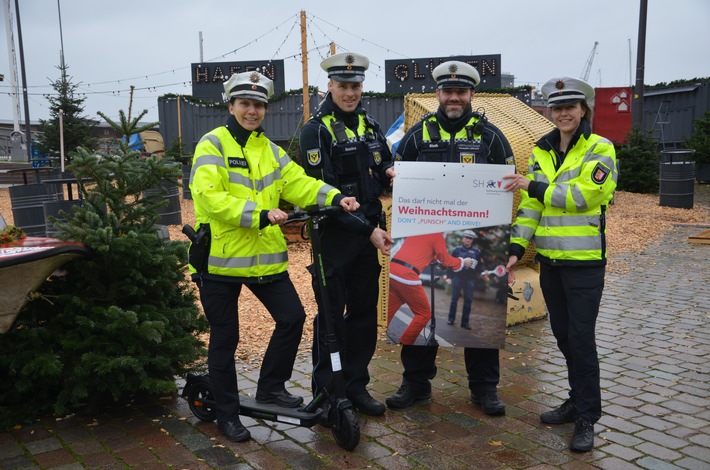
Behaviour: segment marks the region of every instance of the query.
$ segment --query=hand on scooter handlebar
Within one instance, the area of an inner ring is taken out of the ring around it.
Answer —
[[[276,208],[269,211],[267,217],[271,225],[280,225],[285,224],[288,220],[289,214],[278,208]]]

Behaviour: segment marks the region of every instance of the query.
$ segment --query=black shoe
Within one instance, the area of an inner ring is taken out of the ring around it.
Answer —
[[[448,320],[447,323],[447,325],[453,325],[454,322],[452,320]]]
[[[559,424],[575,422],[577,415],[576,407],[571,398],[568,398],[559,408],[542,413],[540,417],[541,422],[548,424]]]
[[[273,403],[285,408],[295,408],[301,405],[304,400],[302,397],[294,395],[285,390],[283,390],[276,392],[262,392],[257,390],[256,397],[256,401],[259,403],[266,404]]]
[[[461,327],[467,330],[471,330],[471,329],[470,325],[463,325],[462,323]]]
[[[348,397],[354,408],[363,414],[371,416],[379,416],[384,414],[386,409],[384,404],[375,399],[366,391],[357,395],[352,395]]]
[[[594,441],[594,424],[584,418],[578,418],[575,423],[575,427],[572,439],[570,445],[570,450],[577,452],[586,452],[592,450]]]
[[[504,415],[505,413],[505,406],[501,400],[500,400],[495,391],[491,392],[486,392],[479,395],[472,393],[471,394],[470,398],[473,404],[480,404],[482,410],[485,414],[493,416]]]
[[[245,428],[241,422],[237,419],[236,421],[222,422],[218,422],[217,426],[219,431],[226,436],[227,439],[234,442],[242,442],[248,440],[251,436],[250,431]]]
[[[403,384],[394,395],[391,396],[386,399],[386,404],[391,408],[399,409],[408,407],[418,401],[422,401],[431,398],[431,391],[417,394],[409,385]]]

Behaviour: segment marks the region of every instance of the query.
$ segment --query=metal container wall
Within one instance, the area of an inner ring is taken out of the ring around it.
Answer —
[[[55,192],[52,186],[41,183],[37,184],[33,184],[10,186],[9,191],[14,221],[14,225],[21,228],[29,236],[37,236],[41,237],[46,236],[46,228],[44,214],[43,203],[47,201],[55,201],[59,200],[59,193]]]
[[[228,117],[227,107],[200,105],[180,100],[180,112],[178,120],[178,99],[173,98],[159,98],[158,103],[160,130],[167,149],[180,137],[183,144],[183,153],[192,154],[197,143],[204,134],[219,126],[224,125]],[[281,100],[270,104],[263,125],[267,137],[286,149],[290,140],[298,136],[303,115],[303,101],[301,95],[290,95]],[[402,113],[404,108],[403,98],[370,97],[364,96],[362,102],[363,106],[381,126],[384,134],[391,126]],[[316,112],[320,98],[316,96],[310,96],[310,115]]]
[[[667,145],[674,147],[679,147],[683,141],[692,135],[694,120],[703,118],[706,111],[710,110],[710,83],[702,82],[694,85],[690,85],[646,90],[644,96],[644,105],[643,128],[654,133],[654,137],[658,138],[659,125],[654,126],[660,109],[663,114],[663,109],[668,108],[668,115],[662,118],[668,122],[664,131],[664,135]]]

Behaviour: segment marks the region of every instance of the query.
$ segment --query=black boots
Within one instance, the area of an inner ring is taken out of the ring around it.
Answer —
[[[408,384],[402,384],[398,391],[393,395],[387,398],[386,401],[387,406],[394,409],[399,409],[408,407],[418,401],[422,401],[431,398],[431,391],[416,393]]]
[[[492,392],[485,392],[480,394],[474,394],[472,391],[470,398],[472,403],[481,405],[481,409],[485,414],[493,416],[504,415],[505,413],[505,406],[496,394],[498,393],[494,391]]]
[[[550,424],[559,424],[575,422],[577,417],[577,412],[576,407],[571,398],[568,398],[559,408],[545,412],[540,415],[540,419],[543,423]]]
[[[570,444],[570,450],[577,452],[586,452],[592,450],[594,441],[594,424],[584,418],[578,418],[575,423],[575,429]]]

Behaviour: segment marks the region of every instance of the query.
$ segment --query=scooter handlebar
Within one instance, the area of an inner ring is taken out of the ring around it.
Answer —
[[[311,206],[311,207],[289,213],[286,221],[305,220],[312,217],[319,216],[331,216],[339,213],[343,211],[342,206]]]

